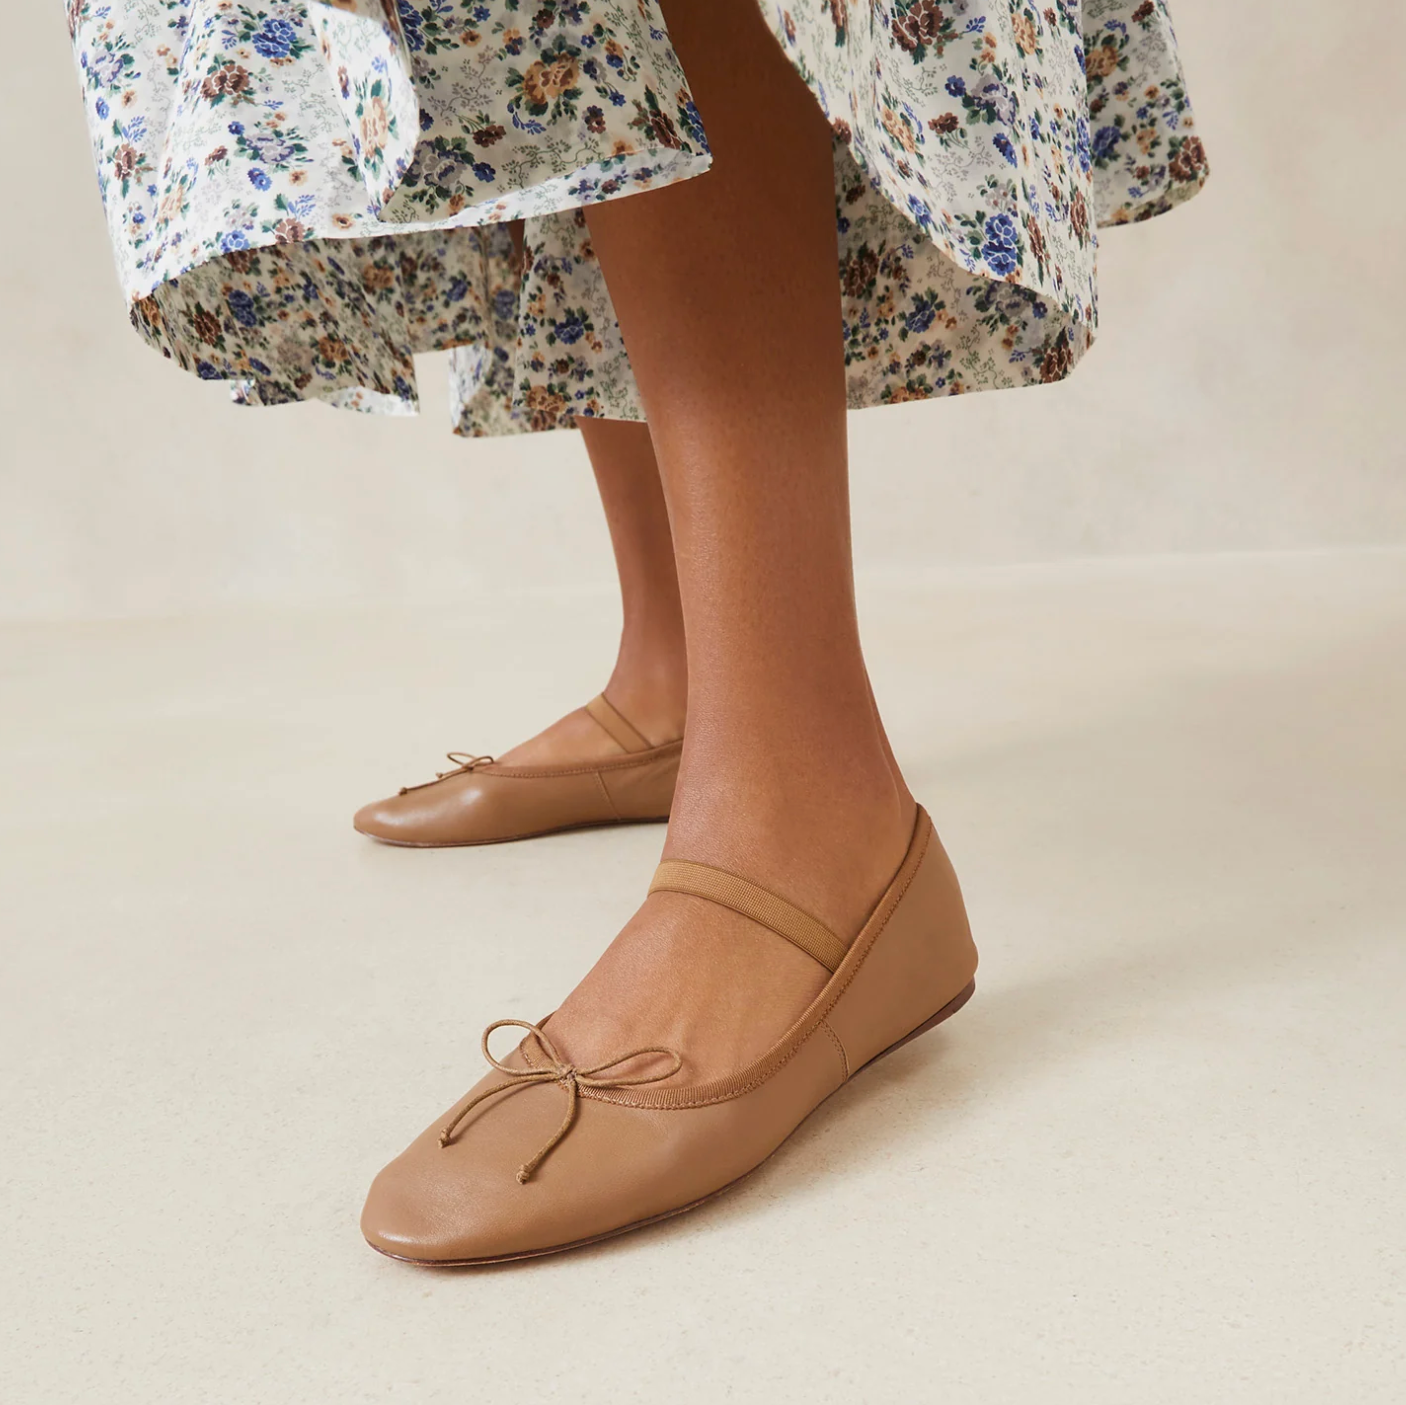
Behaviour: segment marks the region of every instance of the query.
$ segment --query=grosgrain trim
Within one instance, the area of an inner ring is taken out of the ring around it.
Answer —
[[[659,864],[648,892],[673,891],[713,901],[765,926],[809,955],[833,974],[845,957],[848,947],[830,929],[786,900],[734,874],[705,865],[682,861],[667,861]]]
[[[652,749],[652,744],[610,704],[604,695],[598,695],[585,705],[585,710],[599,726],[609,734],[613,740],[627,752],[634,753]]]
[[[914,833],[906,859],[849,950],[844,961],[804,1013],[767,1053],[739,1072],[692,1086],[610,1091],[591,1089],[582,1095],[622,1106],[659,1110],[683,1110],[728,1101],[747,1094],[777,1074],[808,1042],[849,988],[916,877],[936,836],[928,813],[918,805]]]

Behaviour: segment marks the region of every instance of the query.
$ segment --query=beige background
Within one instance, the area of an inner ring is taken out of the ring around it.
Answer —
[[[1147,226],[1111,232],[1104,245],[1102,344],[1065,387],[865,412],[852,418],[858,562],[862,571],[1092,555],[1385,543],[1406,541],[1406,489],[1397,392],[1405,365],[1406,285],[1398,274],[1406,227],[1406,186],[1391,173],[1406,139],[1398,45],[1375,38],[1399,19],[1397,0],[1362,0],[1340,24],[1309,0],[1179,0],[1175,12],[1214,179],[1197,202]],[[11,145],[0,292],[7,333],[1,347],[0,618],[141,614],[250,602],[404,602],[540,588],[609,587],[609,556],[578,435],[567,434],[472,444],[449,436],[443,367],[428,357],[420,375],[426,412],[416,421],[371,419],[312,405],[248,411],[157,358],[128,329],[106,242],[59,3],[14,6],[0,92]]]
[[[867,658],[896,752],[957,863],[983,958],[977,997],[959,1018],[858,1077],[732,1196],[630,1239],[488,1275],[425,1275],[371,1254],[355,1225],[370,1176],[479,1075],[478,1032],[492,1018],[551,1010],[638,902],[660,850],[658,826],[437,853],[390,850],[350,832],[355,806],[429,773],[447,746],[498,752],[599,689],[617,628],[604,532],[576,435],[466,445],[448,435],[442,378],[427,370],[423,420],[371,420],[312,406],[246,412],[157,359],[127,328],[105,243],[58,0],[26,0],[6,13],[0,434],[0,1402],[81,1405],[661,1405],[1401,1405],[1406,1284],[1406,1057],[1399,1010],[1406,973],[1406,490],[1396,389],[1403,367],[1400,0],[1174,0],[1215,178],[1200,201],[1106,242],[1103,343],[1066,387],[867,412],[854,418],[855,496]]]

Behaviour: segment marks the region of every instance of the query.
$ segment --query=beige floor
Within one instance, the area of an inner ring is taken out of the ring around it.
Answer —
[[[427,1275],[376,1257],[355,1232],[361,1192],[379,1165],[478,1074],[477,1032],[490,1017],[546,1012],[639,897],[661,840],[654,828],[439,855],[377,848],[347,828],[354,804],[428,772],[446,747],[498,748],[594,690],[612,626],[608,599],[540,595],[427,614],[239,614],[162,622],[16,627],[0,633],[0,853],[6,975],[0,993],[4,1245],[0,1260],[0,1397],[9,1402],[576,1402],[1020,1402],[1025,1405],[1403,1400],[1406,831],[1406,551],[1105,563],[866,580],[863,597],[878,689],[916,788],[934,810],[966,884],[984,961],[978,998],[959,1019],[856,1080],[739,1192],[683,1220],[579,1255],[486,1274]]]

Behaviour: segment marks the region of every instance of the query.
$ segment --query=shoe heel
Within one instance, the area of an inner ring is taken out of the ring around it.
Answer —
[[[933,1015],[900,1039],[876,1055],[868,1062],[873,1063],[904,1046],[956,1014],[973,997],[975,990],[975,982],[973,978],[962,991]]]

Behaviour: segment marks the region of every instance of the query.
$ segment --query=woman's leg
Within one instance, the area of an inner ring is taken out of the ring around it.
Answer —
[[[609,701],[648,739],[658,745],[682,736],[687,708],[687,669],[682,612],[667,510],[648,427],[624,421],[597,420],[580,422],[609,529],[620,586],[623,624],[616,662],[605,692]],[[538,764],[599,758],[616,754],[620,749],[583,710],[578,709],[498,758],[507,764]]]
[[[645,424],[605,420],[584,420],[579,427],[590,460],[609,529],[621,592],[623,624],[616,662],[604,693],[646,738],[659,744],[683,735],[687,703],[687,679],[682,614],[668,515],[649,431]],[[542,764],[607,756],[618,749],[580,708],[498,759],[508,764]],[[519,265],[525,257],[524,223],[514,220],[508,228]]]
[[[734,871],[782,894],[846,937],[854,934],[904,856],[914,821],[914,802],[893,765],[872,699],[858,635],[851,566],[843,367],[831,138],[823,116],[761,19],[756,0],[663,1],[666,18],[707,127],[716,162],[707,176],[589,209],[588,217],[644,401],[670,513],[687,642],[689,729],[664,853]],[[820,987],[824,975],[810,958],[727,910],[677,893],[653,895],[554,1018],[553,1032],[578,1060],[650,1039],[688,1050],[694,1076],[720,1073],[763,1051]]]
[[[580,424],[609,529],[621,591],[623,626],[616,663],[606,691],[609,700],[652,740],[666,740],[682,736],[687,707],[687,667],[682,610],[668,512],[648,426],[639,423],[595,419]]]

